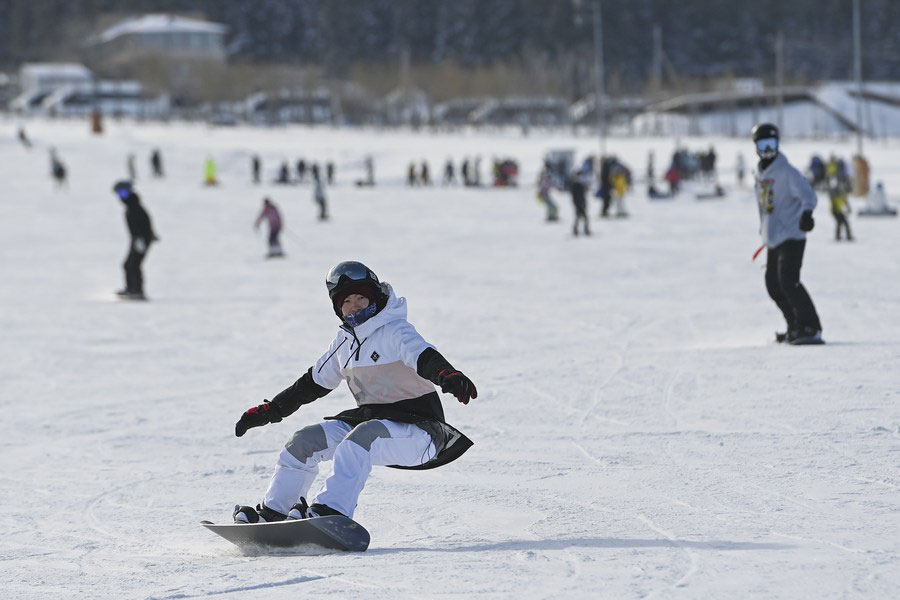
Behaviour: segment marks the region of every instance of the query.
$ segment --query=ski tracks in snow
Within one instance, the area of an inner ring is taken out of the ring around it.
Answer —
[[[683,575],[669,587],[672,588],[681,588],[687,586],[691,578],[698,570],[698,560],[695,552],[683,544],[671,533],[658,526],[651,520],[643,514],[638,514],[636,518],[657,534],[661,535],[672,543],[685,553],[689,561],[689,567]],[[646,597],[651,598],[662,592],[660,591],[653,591]]]

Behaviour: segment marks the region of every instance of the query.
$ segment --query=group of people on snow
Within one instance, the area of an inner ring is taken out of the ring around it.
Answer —
[[[353,518],[361,491],[375,464],[408,469],[432,469],[458,459],[473,443],[446,421],[436,386],[465,405],[478,396],[474,383],[453,365],[407,321],[407,302],[363,263],[345,260],[331,269],[324,280],[332,309],[339,321],[338,332],[323,354],[296,381],[270,399],[243,412],[235,426],[235,436],[242,437],[251,429],[279,422],[347,382],[357,406],[297,430],[279,454],[267,489],[258,505],[236,505],[232,515],[235,523],[257,523],[340,515]],[[780,132],[773,124],[761,123],[753,128],[751,136],[759,159],[755,187],[762,241],[768,253],[764,279],[767,292],[785,319],[785,331],[776,333],[776,342],[795,345],[822,344],[822,325],[812,299],[800,279],[807,236],[813,229],[817,197],[812,185],[826,185],[837,225],[836,238],[852,239],[847,221],[849,184],[846,171],[834,157],[814,170],[810,181],[794,167],[780,150]],[[546,207],[546,221],[559,221],[559,208],[552,196],[553,190],[568,190],[575,208],[574,235],[590,235],[587,200],[593,184],[601,204],[600,217],[626,216],[623,199],[632,183],[631,169],[611,154],[597,161],[591,156],[576,169],[560,174],[556,165],[546,160],[537,181],[537,197]],[[116,183],[112,189],[124,206],[130,241],[124,265],[125,286],[118,294],[127,299],[145,299],[141,266],[152,244],[160,240],[135,188],[136,173],[133,154],[127,162],[130,178]],[[278,207],[267,196],[253,226],[268,225],[268,257],[284,256],[280,241],[284,221]],[[317,163],[309,165],[302,160],[296,164],[297,183],[303,183],[309,168],[321,220],[327,217],[323,179],[333,183],[334,165],[328,162],[324,178]],[[681,179],[691,173],[688,153],[679,150],[665,176],[674,194]],[[322,461],[332,460],[331,470],[318,494],[306,501]],[[420,170],[410,163],[408,185],[430,185],[428,166],[423,160]],[[503,177],[507,185],[519,172],[515,161],[496,162],[494,178]],[[60,186],[66,182],[65,166],[51,148],[51,174]],[[700,160],[699,172],[715,177],[715,154],[712,148]],[[203,165],[206,185],[218,184],[215,161],[210,157]],[[157,149],[150,158],[154,176],[163,177],[162,158]],[[463,183],[478,182],[477,166],[473,177],[467,158],[462,167]],[[252,182],[261,183],[261,160],[252,156]],[[455,169],[448,159],[443,180],[447,186],[455,182]],[[285,161],[279,172],[279,184],[294,180]],[[367,160],[367,181],[356,185],[375,185],[371,156]],[[654,173],[651,158],[647,174],[652,183]]]
[[[631,170],[613,154],[602,158],[598,169],[594,169],[595,157],[587,157],[576,170],[566,172],[571,167],[567,162],[545,158],[543,167],[539,174],[537,184],[537,200],[546,207],[545,221],[554,222],[559,220],[559,208],[551,195],[554,189],[569,191],[575,211],[575,221],[572,228],[573,235],[591,235],[589,222],[587,200],[592,185],[597,184],[594,196],[601,200],[600,218],[629,216],[624,205],[624,198],[632,184]],[[615,213],[609,212],[615,206]]]

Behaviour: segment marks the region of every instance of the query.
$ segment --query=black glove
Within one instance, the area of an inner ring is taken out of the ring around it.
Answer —
[[[460,403],[467,404],[472,399],[477,398],[477,391],[472,381],[459,371],[448,369],[444,369],[439,372],[438,377],[439,384],[443,392],[453,394]]]
[[[799,225],[800,230],[806,232],[812,231],[814,227],[814,220],[812,216],[812,211],[806,211],[802,213],[800,220]]]
[[[245,411],[235,426],[235,435],[240,438],[248,429],[265,425],[271,423],[276,423],[282,421],[282,417],[277,407],[266,399],[263,404],[249,409]]]

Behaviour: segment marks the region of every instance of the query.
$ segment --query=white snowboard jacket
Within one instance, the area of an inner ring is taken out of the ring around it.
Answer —
[[[435,393],[435,386],[417,373],[417,360],[425,349],[431,347],[407,320],[406,298],[397,298],[391,289],[387,305],[368,320],[355,328],[343,325],[325,353],[319,358],[312,370],[312,376],[315,383],[325,388],[334,389],[345,379],[358,405],[388,404],[416,398]]]
[[[807,235],[798,227],[803,212],[815,210],[817,202],[817,196],[803,175],[789,163],[783,154],[779,153],[775,159],[761,172],[757,173],[755,187],[760,217],[760,231],[763,242],[770,249],[778,246],[787,240],[805,240]]]
[[[421,466],[397,468],[428,469],[455,460],[471,446],[472,442],[457,430],[445,423],[442,405],[433,383],[419,373],[431,378],[438,369],[452,366],[416,330],[407,320],[406,298],[397,298],[389,284],[382,283],[382,289],[387,296],[387,304],[368,320],[354,328],[343,323],[328,349],[296,383],[273,398],[272,402],[282,417],[287,416],[303,405],[325,395],[346,381],[358,407],[327,418],[344,421],[354,426],[371,419],[386,419],[418,425],[431,435],[438,453],[435,458]]]

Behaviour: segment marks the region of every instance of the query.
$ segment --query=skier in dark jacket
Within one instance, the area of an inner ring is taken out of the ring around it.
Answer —
[[[123,298],[138,300],[145,300],[141,266],[151,244],[158,239],[152,227],[150,217],[141,204],[139,196],[135,193],[130,181],[120,181],[114,185],[113,190],[126,206],[125,217],[131,239],[128,254],[123,265],[125,273],[126,288],[116,293]]]
[[[162,162],[162,158],[159,149],[154,149],[151,155],[151,159],[150,159],[152,171],[154,177],[160,178],[164,177],[164,172]]]
[[[260,159],[258,155],[253,155],[251,160],[252,180],[253,184],[259,184],[261,180],[261,163]]]
[[[583,222],[583,231],[586,236],[591,235],[589,228],[589,223],[587,213],[586,190],[586,186],[578,174],[572,174],[568,183],[568,186],[576,213],[575,221],[573,227],[573,235],[578,236],[578,228],[579,222]]]

